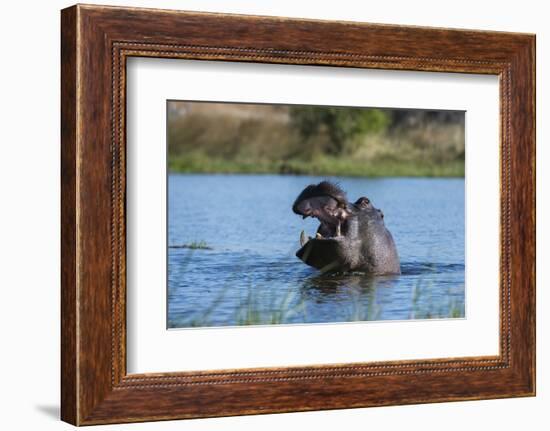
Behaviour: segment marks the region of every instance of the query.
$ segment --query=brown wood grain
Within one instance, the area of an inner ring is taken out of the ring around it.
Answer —
[[[71,8],[62,15],[61,38],[61,138],[62,142],[61,153],[61,250],[62,259],[61,274],[61,311],[62,315],[61,328],[61,415],[63,419],[72,423],[77,422],[77,386],[76,377],[77,373],[76,352],[76,285],[76,162],[75,158],[76,152],[76,8]]]
[[[535,36],[524,34],[230,15],[80,5],[62,10],[62,104],[62,248],[62,419],[76,425],[358,407],[534,395],[535,389],[535,153],[534,130]],[[138,56],[211,60],[493,74],[500,76],[501,134],[501,221],[501,225],[500,354],[496,357],[445,358],[428,360],[277,368],[126,375],[125,320],[126,277],[125,206],[125,141],[126,58]]]

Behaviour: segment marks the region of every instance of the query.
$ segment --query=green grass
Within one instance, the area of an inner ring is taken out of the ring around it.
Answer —
[[[412,288],[411,295],[411,306],[410,319],[461,318],[465,318],[465,305],[463,301],[459,301],[452,296],[456,289],[463,291],[464,286],[447,287],[446,293],[448,300],[447,306],[441,304],[437,307],[430,301],[422,301],[422,298],[431,297],[433,290],[439,290],[440,286],[434,285],[433,280],[427,281],[419,279]]]
[[[206,250],[210,250],[214,249],[210,246],[204,241],[192,241],[194,242],[177,245],[179,244],[174,245],[170,245],[169,248],[182,248],[195,250],[199,249]]]
[[[385,177],[464,177],[464,162],[460,160],[455,160],[442,163],[437,163],[427,160],[403,161],[386,158],[367,161],[354,158],[322,156],[310,160],[294,159],[276,161],[265,159],[228,159],[209,157],[196,152],[185,156],[174,156],[169,159],[169,171],[176,173],[199,173],[210,174],[214,173],[257,174],[284,174],[330,176]]]
[[[296,291],[289,289],[280,297],[277,292],[273,292],[273,296],[267,298],[258,296],[258,290],[250,283],[245,288],[245,294],[234,311],[234,316],[229,326],[266,325],[296,323],[317,323],[308,319],[306,302]],[[435,305],[431,299],[435,291],[442,289],[439,284],[419,279],[411,290],[410,309],[409,319],[415,320],[422,319],[464,318],[465,312],[464,302],[453,297],[453,293],[464,288],[460,286],[447,289],[448,302]],[[342,304],[345,316],[333,322],[381,321],[382,306],[377,301],[376,289],[370,289],[367,305],[362,302],[360,292],[352,291],[346,304]],[[218,295],[204,311],[174,325],[173,327],[209,327],[218,326],[213,318],[219,306],[221,306],[226,295],[232,286],[226,284],[221,287]]]

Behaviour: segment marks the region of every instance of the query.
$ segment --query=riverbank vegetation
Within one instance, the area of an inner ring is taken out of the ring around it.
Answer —
[[[224,286],[219,295],[206,310],[181,318],[173,318],[168,326],[176,328],[193,327],[236,326],[306,323],[328,323],[314,321],[308,314],[308,306],[306,300],[293,290],[289,290],[281,296],[273,293],[267,298],[258,297],[258,290],[251,286],[245,287],[247,293],[235,310],[234,316],[230,321],[220,324],[216,311],[230,286]],[[431,282],[419,280],[412,285],[409,307],[409,315],[396,320],[411,320],[465,318],[465,306],[463,296],[464,286],[455,287],[454,292],[448,287],[446,294],[448,298],[446,302],[439,300],[437,292],[442,289]],[[395,320],[384,315],[385,305],[377,302],[376,286],[374,282],[372,286],[351,288],[348,300],[340,304],[339,317],[339,322],[349,322]],[[369,301],[365,303],[362,299],[365,293],[355,289],[365,289],[370,291],[368,295]],[[462,298],[456,295],[461,292]]]
[[[189,243],[183,244],[174,244],[167,246],[170,248],[178,248],[196,250],[212,250],[213,248],[206,243],[207,242],[200,240],[202,241],[193,241]]]
[[[464,177],[464,113],[457,111],[441,111],[266,105],[195,102],[168,102],[168,167],[171,172],[198,173],[262,173],[355,176],[415,176]]]

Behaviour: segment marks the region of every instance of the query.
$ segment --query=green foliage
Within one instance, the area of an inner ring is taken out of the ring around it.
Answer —
[[[464,115],[415,110],[384,110],[378,109],[264,105],[209,104],[186,102],[177,102],[189,107],[183,111],[169,110],[168,121],[168,167],[171,172],[194,173],[262,173],[360,176],[433,176],[464,177]]]
[[[421,159],[408,161],[389,159],[366,160],[345,156],[319,156],[309,159],[296,158],[285,160],[255,159],[227,159],[219,157],[210,157],[199,152],[195,152],[181,157],[172,157],[169,162],[169,168],[170,172],[191,173],[229,173],[252,174],[286,174],[301,175],[371,177],[464,177],[464,161],[458,160],[441,163]]]
[[[270,297],[262,297],[257,293],[262,290],[250,283],[243,290],[244,295],[236,308],[232,324],[237,325],[263,325],[313,322],[308,318],[306,302],[292,289],[287,290],[281,297],[275,294]],[[411,294],[409,319],[456,318],[464,318],[465,314],[464,301],[456,298],[456,294],[464,291],[464,286],[457,286],[455,292],[447,288],[448,304],[437,305],[434,300],[437,296],[434,292],[441,289],[441,285],[435,284],[431,281],[418,280],[412,289]],[[369,298],[366,304],[361,301],[361,296],[358,291],[351,291],[350,299],[343,309],[345,314],[342,318],[342,322],[383,320],[382,315],[383,305],[378,303],[376,289],[370,289]],[[227,283],[221,287],[218,295],[208,307],[202,312],[173,324],[171,327],[197,327],[220,326],[212,321],[226,294],[237,287]]]
[[[176,245],[170,245],[169,248],[184,248],[194,250],[212,250],[212,247],[211,247],[203,240],[199,241],[192,241],[191,243]]]
[[[292,106],[290,110],[291,123],[303,138],[307,140],[323,133],[327,134],[329,138],[327,148],[323,149],[329,154],[336,155],[350,153],[355,149],[353,144],[356,137],[370,133],[385,132],[390,122],[390,115],[385,111],[377,109],[325,107],[305,106]]]

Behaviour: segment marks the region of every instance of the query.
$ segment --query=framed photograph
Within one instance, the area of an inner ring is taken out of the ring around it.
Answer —
[[[61,11],[62,87],[62,346],[61,417],[66,422],[83,425],[528,396],[535,395],[535,35],[523,34],[81,5]]]

